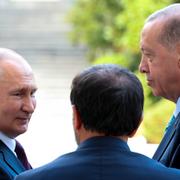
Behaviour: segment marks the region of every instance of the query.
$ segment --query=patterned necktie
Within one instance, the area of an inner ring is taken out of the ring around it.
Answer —
[[[15,151],[18,158],[21,162],[25,168],[26,170],[31,169],[32,169],[32,168],[29,162],[28,161],[27,157],[23,148],[21,144],[17,141],[16,140],[16,144]]]

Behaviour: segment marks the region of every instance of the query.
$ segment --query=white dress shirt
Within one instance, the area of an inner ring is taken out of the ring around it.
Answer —
[[[180,96],[177,101],[175,110],[173,114],[174,114],[175,117],[175,119],[180,111]]]
[[[15,139],[10,138],[6,136],[6,135],[1,132],[0,133],[0,140],[13,152],[16,156],[15,149],[16,144]]]

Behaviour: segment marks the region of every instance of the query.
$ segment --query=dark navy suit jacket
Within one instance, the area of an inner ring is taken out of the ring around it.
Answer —
[[[0,142],[0,180],[7,180],[14,179],[15,176],[24,171],[25,171],[25,169],[21,163],[11,150],[1,141]]]
[[[171,167],[180,169],[180,113],[179,113],[176,119],[173,124],[169,127],[160,144],[158,148],[153,157],[153,159],[154,159],[161,162],[163,164],[168,167]]]
[[[39,168],[33,170],[29,170],[17,176],[16,176],[15,180],[97,180],[149,180],[180,180],[180,172],[179,170],[167,168],[160,163],[145,156],[140,154],[131,152],[126,142],[123,141],[117,138],[109,137],[95,137],[87,140],[80,144],[77,150],[74,152],[66,154],[58,158],[52,162],[46,165]]]

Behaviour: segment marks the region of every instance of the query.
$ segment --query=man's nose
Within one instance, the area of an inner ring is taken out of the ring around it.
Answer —
[[[23,103],[23,107],[22,108],[24,109],[22,110],[32,114],[34,111],[36,106],[36,102],[35,98],[30,96],[31,97],[28,97],[24,98]]]
[[[148,71],[148,65],[145,59],[143,58],[141,58],[141,61],[139,65],[139,71],[142,73],[147,73]]]

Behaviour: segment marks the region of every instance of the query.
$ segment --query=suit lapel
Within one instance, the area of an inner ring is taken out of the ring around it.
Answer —
[[[2,162],[2,167],[3,165],[7,168],[4,169],[7,169],[8,167],[8,171],[13,172],[16,174],[18,174],[24,171],[25,171],[25,169],[21,163],[11,150],[1,141],[0,142],[0,150]],[[3,162],[4,160],[4,164]]]
[[[159,161],[165,152],[174,135],[177,129],[178,125],[178,124],[180,121],[180,113],[179,113],[175,121],[168,129],[164,136],[153,157],[153,159],[154,159]]]

